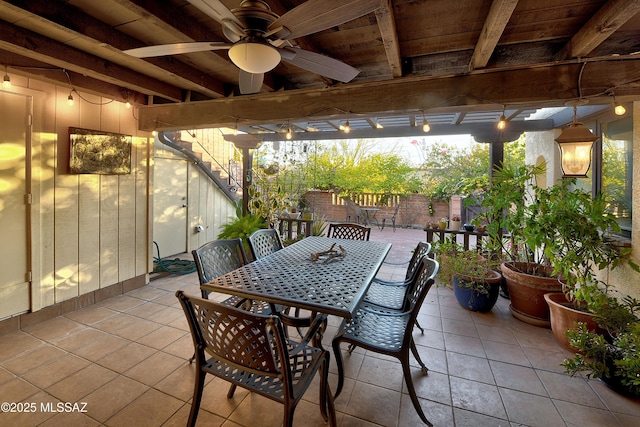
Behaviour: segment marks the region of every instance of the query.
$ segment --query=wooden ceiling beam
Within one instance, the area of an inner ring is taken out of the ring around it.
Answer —
[[[396,28],[395,19],[393,12],[393,6],[391,0],[387,0],[381,2],[381,7],[375,11],[375,14],[382,39],[387,58],[393,77],[402,77],[402,63],[398,37]]]
[[[243,125],[256,124],[286,120],[297,121],[323,120],[344,118],[348,110],[350,117],[375,114],[426,110],[432,112],[446,108],[460,110],[460,107],[473,105],[484,106],[491,105],[499,109],[504,105],[527,107],[563,106],[565,102],[580,97],[576,83],[583,63],[549,65],[515,70],[486,72],[469,75],[437,78],[417,77],[408,77],[380,82],[358,83],[327,88],[268,93],[216,100],[166,105],[141,107],[139,125],[141,130],[153,130],[216,127],[232,127],[237,117]],[[596,61],[586,64],[581,77],[581,90],[583,97],[590,98],[602,97],[601,102],[611,102],[604,92],[614,87],[629,90],[636,96],[640,96],[640,86],[631,82],[640,81],[640,58],[615,61]],[[379,96],[382,90],[384,97]]]
[[[470,71],[480,68],[486,67],[514,10],[518,3],[518,0],[494,0],[492,3],[472,56],[469,67]]]
[[[0,48],[52,66],[73,71],[111,84],[118,85],[143,93],[156,95],[174,101],[183,101],[183,93],[181,89],[175,86],[149,78],[128,68],[116,64],[61,43],[16,26],[0,21]]]
[[[64,2],[51,1],[37,2],[12,1],[0,3],[0,16],[17,14],[23,18],[19,21],[34,25],[33,31],[39,31],[43,28],[55,33],[64,32],[69,39],[82,39],[83,43],[95,46],[92,51],[94,59],[101,55],[109,60],[101,59],[102,62],[110,62],[114,66],[120,66],[132,62],[138,62],[139,72],[156,76],[156,79],[145,78],[149,81],[157,80],[160,84],[175,86],[183,86],[190,90],[201,93],[207,97],[218,98],[226,95],[223,83],[190,66],[170,58],[150,58],[143,60],[131,57],[121,52],[123,50],[142,46],[144,43],[119,31],[72,6]],[[25,26],[24,35],[19,35],[12,43],[19,46],[25,39],[36,46],[49,44],[40,41],[45,39]],[[174,95],[170,97],[147,89],[145,94],[162,96],[172,100]],[[171,81],[159,81],[160,76],[166,76],[168,72],[171,76]],[[58,57],[63,55],[70,46],[59,43],[64,49],[59,52]],[[0,27],[0,34],[7,30],[9,24],[4,23]],[[9,33],[17,33],[17,25]],[[10,39],[3,37],[6,42],[11,43]],[[16,2],[19,6],[7,4]]]
[[[630,19],[640,12],[640,0],[610,0],[584,25],[556,55],[555,60],[562,60],[585,57]]]
[[[82,74],[60,68],[52,67],[45,63],[11,52],[0,50],[0,58],[2,58],[3,64],[8,64],[8,74],[16,74],[30,78],[48,82],[62,86],[69,87],[69,79],[72,82],[75,89],[95,95],[113,99],[117,101],[124,102],[128,101],[132,104],[141,105],[146,105],[148,100],[144,94],[136,91],[125,89],[120,85],[116,85],[92,78]]]

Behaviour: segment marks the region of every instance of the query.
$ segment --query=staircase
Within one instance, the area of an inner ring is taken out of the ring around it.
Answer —
[[[225,140],[220,129],[200,129],[194,131],[160,132],[157,137],[161,143],[181,152],[187,157],[194,161],[195,165],[215,182],[225,195],[234,201],[238,201],[242,195],[242,154],[232,143]]]

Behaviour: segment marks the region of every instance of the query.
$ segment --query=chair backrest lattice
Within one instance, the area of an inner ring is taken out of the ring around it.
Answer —
[[[247,260],[242,241],[239,237],[238,239],[227,239],[211,241],[192,251],[201,286],[215,278],[228,273],[246,264]],[[202,295],[205,299],[209,292],[202,290]]]
[[[179,291],[178,297],[187,315],[187,319],[192,330],[194,341],[196,348],[202,348],[208,355],[233,368],[240,368],[248,372],[276,377],[282,375],[282,367],[278,360],[288,361],[288,357],[283,357],[285,353],[279,354],[285,341],[283,328],[277,317],[253,313],[231,306],[220,304],[213,301],[185,295]]]
[[[409,286],[405,295],[406,300],[405,305],[407,310],[412,312],[412,319],[410,324],[413,325],[417,317],[418,312],[423,301],[434,282],[439,268],[439,263],[434,259],[427,257],[423,257],[418,269],[418,274]]]
[[[358,224],[348,223],[343,224],[330,224],[329,226],[328,237],[333,238],[343,239],[358,240],[363,240],[368,241],[370,237],[371,228]]]
[[[431,243],[420,241],[414,250],[412,257],[409,262],[406,273],[405,280],[411,280],[416,272],[420,266],[420,261],[426,256],[430,253],[432,247]]]
[[[280,235],[276,229],[262,229],[254,232],[248,238],[249,246],[254,260],[260,259],[283,248],[283,244]]]

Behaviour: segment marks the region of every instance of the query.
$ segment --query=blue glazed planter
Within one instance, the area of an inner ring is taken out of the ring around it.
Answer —
[[[472,311],[483,312],[489,312],[495,304],[499,295],[500,284],[502,280],[502,276],[497,272],[491,270],[492,277],[485,279],[483,285],[487,291],[486,293],[476,291],[470,286],[466,286],[463,284],[473,281],[473,278],[453,275],[452,279],[454,294],[458,302],[462,307]]]

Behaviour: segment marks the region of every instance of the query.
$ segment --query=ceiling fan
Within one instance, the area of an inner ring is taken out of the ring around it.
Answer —
[[[271,11],[270,7],[264,0],[243,0],[238,8],[229,10],[220,0],[188,0],[192,4],[211,17],[222,24],[224,36],[232,43],[218,42],[194,42],[169,44],[143,47],[123,51],[131,56],[142,58],[226,49],[231,60],[240,70],[239,84],[241,93],[246,94],[257,93],[261,89],[265,73],[272,70],[283,60],[291,64],[323,76],[346,83],[356,77],[359,71],[344,62],[294,46],[290,40],[327,29],[355,19],[380,8],[380,0],[309,0],[280,16]]]

